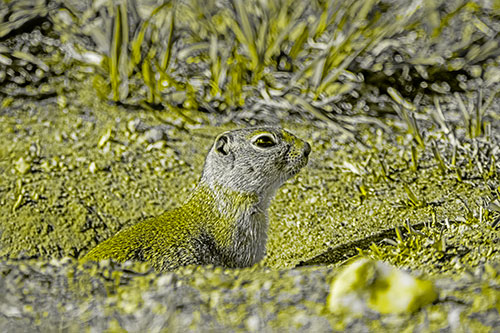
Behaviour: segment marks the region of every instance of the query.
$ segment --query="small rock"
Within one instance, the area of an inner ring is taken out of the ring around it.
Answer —
[[[146,147],[146,151],[156,150],[160,150],[164,148],[166,143],[165,141],[158,141],[156,142],[151,144]]]
[[[137,118],[136,118],[129,121],[128,121],[127,125],[127,129],[128,129],[130,133],[135,133],[138,129],[141,123],[141,120]]]
[[[13,164],[15,165],[15,169],[21,174],[25,174],[29,172],[31,168],[31,164],[28,162],[22,157],[21,157]]]
[[[158,128],[151,128],[144,133],[142,142],[143,141],[146,141],[150,143],[154,143],[164,139],[164,131]]]
[[[428,304],[432,303],[438,295],[432,282],[415,278],[409,274],[381,262],[365,259],[360,259],[345,267],[334,280],[331,284],[330,293],[327,299],[327,307],[330,312],[343,314],[350,313],[362,314],[370,310],[385,314],[411,313]]]
[[[104,147],[106,143],[110,140],[112,136],[112,131],[110,127],[106,132],[100,139],[98,143],[98,147],[100,148]]]
[[[260,320],[257,316],[253,315],[246,320],[246,327],[249,332],[255,332],[259,331],[260,321]]]
[[[91,162],[89,166],[89,170],[93,175],[97,170],[97,166],[95,162]]]
[[[52,168],[52,167],[48,160],[44,160],[41,164],[42,165],[40,165],[42,169],[46,172],[50,172]]]

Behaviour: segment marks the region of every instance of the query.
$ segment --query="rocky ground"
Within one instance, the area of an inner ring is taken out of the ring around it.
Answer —
[[[313,149],[309,166],[279,190],[270,211],[268,255],[260,265],[247,269],[231,270],[214,267],[188,267],[175,272],[156,273],[146,264],[81,264],[76,260],[98,243],[122,228],[180,204],[195,185],[206,153],[216,133],[237,125],[228,124],[215,127],[207,124],[224,120],[203,115],[193,115],[202,125],[190,125],[175,115],[156,117],[154,113],[114,106],[93,98],[91,86],[83,82],[79,93],[62,105],[56,98],[42,102],[16,99],[1,113],[0,187],[1,199],[1,277],[2,301],[0,326],[7,330],[76,331],[84,328],[137,331],[183,330],[301,330],[322,331],[351,329],[359,331],[384,329],[435,330],[494,330],[498,323],[499,276],[498,245],[498,131],[496,126],[488,138],[466,139],[460,129],[456,131],[459,142],[456,149],[437,131],[429,130],[428,137],[435,136],[436,146],[415,147],[412,136],[396,129],[387,132],[369,127],[362,130],[366,148],[318,123],[274,119],[274,124],[284,126],[310,142]],[[380,259],[434,282],[439,294],[438,300],[414,313],[386,315],[369,312],[359,316],[329,314],[325,306],[330,283],[338,272],[337,267],[356,254]],[[447,166],[442,169],[434,151],[440,153]],[[412,161],[412,146],[417,159]]]
[[[499,6],[485,1],[444,1],[408,6],[402,1],[318,1],[301,7],[293,2],[238,2],[212,1],[201,7],[198,0],[182,1],[175,7],[152,0],[139,7],[134,0],[122,3],[62,0],[1,1],[0,32],[0,331],[14,332],[95,331],[295,331],[496,332],[500,324],[500,189]],[[127,226],[182,204],[198,180],[206,153],[217,134],[232,128],[263,124],[282,126],[312,144],[309,165],[279,190],[269,211],[270,223],[266,258],[254,267],[230,270],[219,267],[185,267],[173,272],[155,272],[147,263],[82,263],[78,260],[93,247]],[[432,286],[432,297],[407,310],[382,314],[370,305],[374,300],[355,296],[358,291],[370,296],[398,289],[399,282],[370,273],[363,276],[352,275],[351,285],[356,309],[337,312],[327,300],[343,269],[359,257],[381,261]],[[355,280],[364,281],[357,289]]]

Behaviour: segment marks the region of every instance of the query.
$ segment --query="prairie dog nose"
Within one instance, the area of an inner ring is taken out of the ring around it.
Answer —
[[[305,142],[304,153],[305,157],[308,157],[311,151],[311,147],[309,143]]]

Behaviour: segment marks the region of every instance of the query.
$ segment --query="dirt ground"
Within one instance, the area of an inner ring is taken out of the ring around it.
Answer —
[[[498,222],[494,207],[500,200],[499,130],[495,123],[490,137],[470,140],[458,129],[460,144],[455,150],[439,132],[429,127],[428,138],[435,138],[436,145],[416,146],[411,136],[393,127],[390,132],[367,126],[359,130],[362,140],[368,144],[368,149],[322,124],[295,117],[283,119],[261,115],[259,121],[244,119],[228,122],[223,118],[199,113],[190,115],[199,124],[190,124],[177,115],[116,106],[97,100],[90,84],[83,82],[80,90],[66,99],[52,98],[40,101],[19,98],[9,102],[0,110],[0,256],[0,327],[7,331],[78,331],[82,329],[118,331],[199,331],[224,329],[249,331],[298,330],[323,331],[350,329],[356,331],[398,330],[415,331],[493,331],[499,326],[500,272]],[[155,272],[145,263],[79,263],[78,259],[97,244],[127,226],[181,204],[197,182],[205,155],[216,135],[226,129],[261,123],[283,126],[313,145],[309,165],[279,190],[270,209],[269,241],[265,260],[253,268],[232,270],[215,267],[187,267],[175,272]],[[356,254],[380,259],[434,282],[439,291],[438,300],[414,313],[385,315],[369,312],[360,317],[329,314],[324,308],[330,282],[338,272],[337,267]],[[441,168],[436,151],[445,159],[447,168]],[[417,160],[412,161],[412,146]]]

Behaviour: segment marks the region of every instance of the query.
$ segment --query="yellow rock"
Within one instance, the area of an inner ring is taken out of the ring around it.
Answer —
[[[384,263],[363,258],[352,263],[343,269],[331,284],[330,294],[327,299],[327,307],[330,312],[341,314],[351,313],[358,314],[371,310],[384,314],[392,314],[413,312],[424,306],[433,302],[438,295],[432,282],[416,278],[407,273],[390,266]]]

